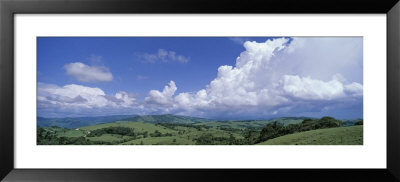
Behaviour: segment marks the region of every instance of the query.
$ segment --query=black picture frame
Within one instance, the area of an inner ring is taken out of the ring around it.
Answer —
[[[400,71],[400,3],[396,0],[388,0],[384,1],[372,0],[306,0],[300,1],[288,0],[168,0],[68,0],[0,0],[0,105],[0,179],[7,181],[225,181],[233,179],[247,181],[259,180],[282,181],[400,181],[400,113],[399,108],[400,100],[399,96],[400,86],[399,81]],[[379,13],[387,15],[387,169],[381,169],[14,169],[14,162],[14,19],[13,15],[20,13],[84,13],[190,13],[312,13],[317,15],[321,13]]]

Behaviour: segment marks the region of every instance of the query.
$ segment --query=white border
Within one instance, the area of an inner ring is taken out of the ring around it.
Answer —
[[[15,19],[15,119],[15,168],[22,168],[386,168],[386,15],[382,14],[368,15],[60,15],[16,14]],[[36,146],[36,36],[364,36],[364,146],[359,146]]]

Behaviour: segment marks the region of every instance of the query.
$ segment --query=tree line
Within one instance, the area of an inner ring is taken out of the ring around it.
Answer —
[[[272,123],[267,124],[261,131],[259,136],[255,142],[256,143],[262,142],[274,138],[285,135],[292,134],[298,132],[302,132],[312,130],[327,128],[341,127],[343,123],[342,122],[341,120],[336,120],[335,118],[331,117],[324,117],[320,119],[306,119],[301,122],[302,123],[294,124],[290,124],[286,126],[281,125],[276,121]]]

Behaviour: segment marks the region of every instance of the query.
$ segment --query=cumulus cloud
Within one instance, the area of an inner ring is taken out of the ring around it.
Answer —
[[[132,108],[136,103],[136,99],[133,94],[129,94],[123,91],[120,91],[112,95],[110,94],[106,94],[102,89],[98,88],[89,87],[81,85],[73,84],[66,85],[61,87],[56,85],[43,83],[38,83],[37,95],[37,99],[39,108],[49,111],[58,112],[65,110],[71,112],[76,111],[76,113],[82,113],[83,111],[96,110],[99,112],[103,112],[111,109]]]
[[[353,83],[345,85],[344,87],[345,91],[346,92],[352,95],[353,96],[362,96],[363,94],[363,86],[361,84],[354,82]]]
[[[190,58],[182,55],[177,54],[175,51],[170,51],[163,49],[159,49],[157,53],[145,53],[141,55],[138,55],[144,62],[149,63],[155,63],[159,61],[164,62],[175,62],[186,63],[188,62]]]
[[[362,103],[362,38],[276,38],[262,43],[246,41],[244,45],[245,49],[236,60],[235,66],[223,65],[219,67],[217,77],[210,82],[205,88],[193,93],[186,92],[175,94],[178,88],[172,80],[162,91],[152,90],[145,99],[147,103],[163,107],[150,107],[161,112],[173,112],[183,114],[212,117],[221,115],[234,116],[244,115],[251,116],[269,116],[279,114],[297,115],[307,112],[319,112],[339,107],[348,106],[355,103]]]
[[[304,77],[289,75],[284,75],[283,80],[283,90],[289,95],[299,98],[311,100],[330,100],[346,96],[344,95],[344,85],[339,81],[335,79],[325,82],[321,80],[316,80],[309,77]]]
[[[101,66],[89,66],[80,62],[73,62],[75,63],[70,63],[65,65],[64,68],[65,69],[67,74],[72,76],[76,78],[78,80],[82,82],[106,82],[111,81],[113,80],[113,76],[107,67]]]
[[[170,81],[168,85],[165,86],[162,92],[161,92],[157,90],[151,90],[148,95],[145,99],[145,102],[149,104],[153,104],[166,105],[170,104],[172,101],[172,97],[177,89],[177,88],[174,81]]]
[[[345,84],[340,81],[340,77],[337,75],[334,76],[332,80],[324,82],[325,81],[312,79],[309,77],[302,77],[290,75],[284,75],[283,84],[283,90],[290,95],[299,98],[311,100],[330,100],[342,98],[352,96],[362,96],[363,88],[361,84],[354,82],[349,84]]]

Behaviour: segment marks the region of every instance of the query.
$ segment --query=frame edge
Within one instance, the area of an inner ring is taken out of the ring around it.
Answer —
[[[14,64],[14,19],[13,15],[17,12],[24,12],[24,8],[16,10],[14,4],[10,1],[0,0],[0,84],[2,87],[0,90],[0,104],[1,102],[0,116],[0,181],[11,171],[15,171],[14,166],[14,112],[14,79]],[[387,12],[387,44],[388,48],[387,53],[387,111],[387,169],[398,181],[400,178],[400,157],[399,140],[400,134],[396,132],[400,130],[400,122],[399,124],[400,114],[399,110],[400,100],[399,94],[400,88],[399,82],[400,72],[400,52],[399,20],[400,14],[400,3],[397,3],[391,10]],[[82,12],[85,7],[75,11]],[[106,10],[107,14],[116,9],[111,10]],[[71,14],[75,10],[69,10]],[[55,11],[49,9],[46,11]],[[51,172],[44,170],[42,172]],[[124,10],[128,12],[132,10]]]
[[[2,87],[0,90],[0,104],[1,102],[0,116],[1,120],[0,125],[0,163],[2,163],[0,169],[0,179],[4,178],[14,167],[14,111],[14,80],[9,78],[14,78],[14,69],[13,58],[14,44],[13,40],[14,30],[13,24],[14,19],[12,10],[11,10],[7,1],[0,1],[0,60],[0,84]]]
[[[400,142],[400,133],[397,131],[400,131],[400,113],[399,111],[400,99],[399,95],[400,91],[400,86],[399,82],[400,74],[400,38],[399,34],[400,30],[400,1],[387,13],[387,90],[387,156],[387,168],[399,181],[400,177],[400,148],[399,150]]]

